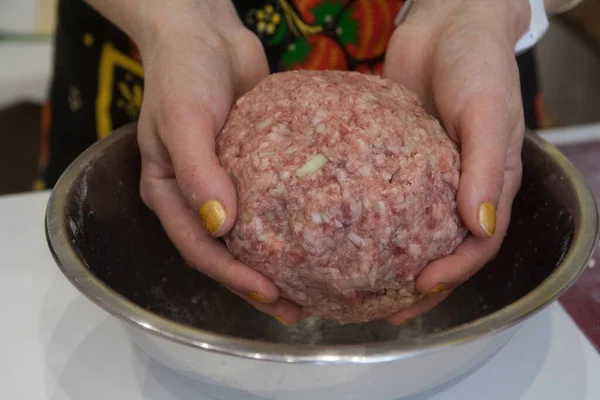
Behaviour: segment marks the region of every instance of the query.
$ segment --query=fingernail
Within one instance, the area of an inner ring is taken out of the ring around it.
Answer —
[[[441,283],[439,284],[438,284],[429,291],[424,294],[428,295],[432,295],[441,293],[449,289],[448,285]]]
[[[489,235],[487,236],[493,237],[495,233],[496,227],[496,209],[494,205],[488,202],[482,203],[479,209],[479,221],[480,225],[484,231]]]
[[[216,233],[224,223],[227,217],[227,213],[224,207],[219,201],[215,200],[209,200],[201,206],[199,210],[199,214],[207,230],[212,234]]]
[[[271,303],[271,301],[270,301],[261,294],[257,292],[253,291],[252,291],[248,293],[248,297],[257,302],[266,304],[267,303]]]
[[[288,326],[288,325],[283,319],[281,316],[275,316],[274,318],[280,323],[286,326]]]

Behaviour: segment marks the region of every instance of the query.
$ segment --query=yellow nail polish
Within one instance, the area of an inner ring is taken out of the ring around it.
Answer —
[[[440,283],[441,284],[437,284],[434,288],[427,292],[426,291],[426,295],[432,295],[441,293],[447,290],[448,290],[448,286],[446,284]]]
[[[490,237],[494,236],[496,228],[496,209],[494,205],[490,203],[486,202],[487,203],[482,203],[479,209],[479,223],[482,228]]]
[[[278,316],[273,317],[280,323],[287,326],[288,324],[284,321],[282,317]]]
[[[264,296],[257,292],[253,291],[252,291],[248,293],[248,297],[252,298],[251,299],[260,303],[270,303],[270,301],[264,297]]]
[[[227,216],[227,212],[223,206],[219,201],[215,200],[209,200],[201,206],[199,210],[199,214],[207,230],[212,234],[216,233],[220,228],[226,220]]]

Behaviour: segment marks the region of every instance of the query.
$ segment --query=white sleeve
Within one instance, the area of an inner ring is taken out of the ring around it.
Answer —
[[[529,0],[531,7],[531,19],[527,32],[517,41],[515,48],[515,53],[520,54],[530,49],[541,39],[548,29],[549,25],[548,17],[545,8],[544,0]]]

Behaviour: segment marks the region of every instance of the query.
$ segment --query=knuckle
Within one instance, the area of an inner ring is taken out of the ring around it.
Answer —
[[[231,32],[228,36],[230,56],[232,62],[234,77],[236,87],[236,92],[235,97],[239,97],[243,93],[249,90],[254,86],[265,76],[269,74],[269,69],[264,48],[260,39],[255,33],[244,27]]]
[[[252,50],[260,51],[262,52],[264,48],[260,39],[256,34],[250,30],[244,27],[243,32],[240,36],[243,41],[243,45]]]
[[[161,112],[156,115],[160,133],[161,132],[172,130],[174,125],[175,125],[181,121],[185,121],[186,117],[189,113],[191,111],[187,101],[178,94],[178,98],[171,97],[170,100],[161,102]]]
[[[178,94],[162,102],[160,110],[156,115],[157,127],[157,132],[159,136],[168,148],[171,142],[181,140],[181,136],[190,132],[197,132],[198,135],[214,134],[214,128],[216,125],[216,112],[213,106],[211,106],[211,99],[204,93],[193,93],[197,89],[192,89],[188,94]]]
[[[505,176],[504,169],[497,166],[491,166],[487,174],[487,178],[493,188],[498,195],[501,193],[504,185],[504,174]]]
[[[184,196],[189,199],[195,197],[196,187],[196,183],[198,180],[198,171],[199,169],[197,165],[190,165],[182,167],[179,171],[175,171],[176,178],[179,189]]]
[[[263,46],[259,37],[252,31],[244,26],[240,26],[239,28],[230,30],[230,31],[225,33],[224,39],[229,43],[234,44],[241,49],[247,49],[256,50],[260,49],[262,52]]]

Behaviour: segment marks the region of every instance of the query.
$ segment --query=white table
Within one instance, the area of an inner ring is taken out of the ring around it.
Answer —
[[[210,398],[189,387],[168,370],[152,361],[130,341],[121,323],[80,295],[62,275],[48,251],[44,233],[44,215],[48,192],[0,197],[0,319],[0,399],[15,400],[193,400],[206,400]],[[509,343],[482,368],[454,385],[415,399],[452,400],[539,400],[596,400],[600,399],[600,356],[557,303],[528,321]]]

